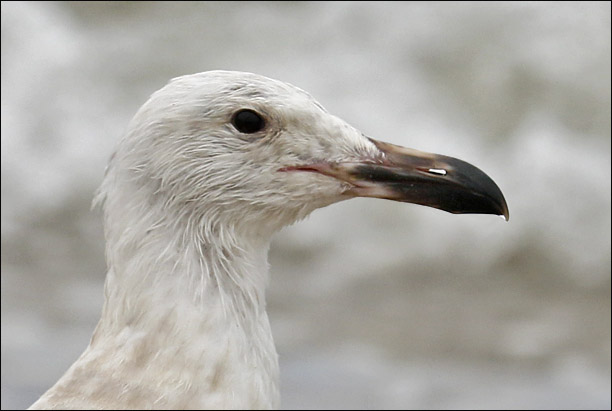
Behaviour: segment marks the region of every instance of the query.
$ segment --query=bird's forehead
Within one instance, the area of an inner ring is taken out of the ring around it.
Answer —
[[[249,73],[218,71],[214,71],[179,77],[174,79],[166,86],[168,94],[178,94],[188,97],[182,101],[217,107],[239,108],[251,106],[286,111],[299,110],[297,111],[312,110],[322,112],[327,112],[310,94],[295,86],[284,82]]]

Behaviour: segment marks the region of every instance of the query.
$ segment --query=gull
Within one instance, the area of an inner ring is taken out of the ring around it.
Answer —
[[[265,290],[269,280],[267,254],[273,234],[319,208],[353,197],[374,197],[424,205],[455,213],[499,214],[508,220],[508,209],[503,194],[493,180],[476,167],[455,158],[408,149],[369,138],[339,118],[329,113],[305,91],[286,83],[250,73],[227,71],[211,71],[175,78],[157,92],[139,109],[111,158],[94,202],[103,206],[107,266],[103,310],[88,347],[60,379],[29,409],[268,409],[280,407],[278,359],[266,310]]]

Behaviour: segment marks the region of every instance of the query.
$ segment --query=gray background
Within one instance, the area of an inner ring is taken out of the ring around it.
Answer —
[[[100,313],[105,269],[100,211],[90,211],[91,199],[114,145],[134,113],[150,94],[175,76],[213,69],[247,70],[292,83],[312,93],[327,109],[376,139],[462,158],[484,169],[503,189],[512,215],[509,224],[493,216],[453,215],[420,206],[360,198],[316,211],[308,220],[277,234],[271,250],[272,283],[268,295],[270,316],[281,360],[283,406],[290,408],[610,408],[610,85],[610,3],[152,3],[2,3],[2,408],[27,407],[64,372],[86,346]]]

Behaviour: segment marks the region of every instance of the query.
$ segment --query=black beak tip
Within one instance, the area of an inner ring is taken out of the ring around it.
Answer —
[[[487,204],[488,211],[483,211],[483,213],[493,214],[502,217],[506,222],[509,221],[509,212],[507,204],[503,195],[500,190],[497,195],[493,197],[488,199]]]
[[[473,212],[498,215],[503,217],[507,222],[509,219],[509,211],[507,203],[501,190],[491,177],[475,166],[461,160],[449,157],[444,157],[454,170],[453,174],[457,189],[464,191],[466,203],[463,212]],[[461,213],[461,205],[459,209]],[[474,207],[472,211],[471,207]]]
[[[505,200],[502,195],[502,211],[499,215],[504,217],[505,221],[508,222],[509,220],[509,212],[507,204]]]
[[[467,197],[471,197],[475,203],[476,212],[498,215],[503,217],[507,222],[509,219],[509,211],[507,203],[501,190],[493,180],[484,172],[471,164],[458,160],[454,159],[455,166],[457,166],[459,186],[471,193]]]

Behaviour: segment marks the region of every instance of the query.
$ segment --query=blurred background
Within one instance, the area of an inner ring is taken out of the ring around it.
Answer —
[[[461,158],[485,170],[502,188],[511,210],[508,224],[492,216],[450,214],[420,206],[360,198],[316,211],[310,218],[277,234],[270,253],[272,280],[268,295],[270,317],[280,356],[284,408],[552,408],[610,409],[611,295],[611,104],[610,3],[431,3],[216,2],[212,3],[2,2],[1,194],[2,408],[25,408],[51,386],[86,347],[101,311],[105,270],[101,213],[89,207],[114,146],[139,106],[172,77],[214,69],[245,70],[289,82],[312,93],[327,109],[376,139]]]

